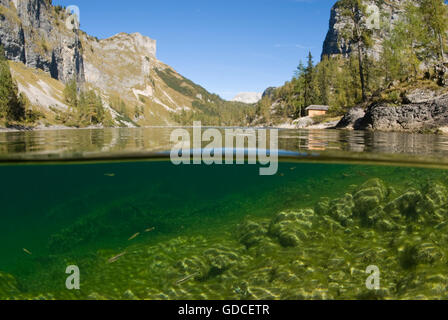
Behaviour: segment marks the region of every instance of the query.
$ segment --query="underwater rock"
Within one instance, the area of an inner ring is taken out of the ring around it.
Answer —
[[[329,205],[329,209],[328,214],[332,217],[337,221],[343,226],[348,226],[353,224],[353,211],[354,205],[353,196],[347,193],[344,197],[335,199],[331,201]]]
[[[314,210],[317,215],[326,215],[329,213],[330,205],[330,199],[326,197],[324,197],[320,199],[320,200],[315,206]]]
[[[277,238],[282,246],[287,247],[292,247],[297,246],[308,238],[307,233],[311,228],[312,224],[311,220],[314,215],[314,210],[310,209],[302,209],[298,211],[287,211],[279,213],[272,221],[269,230],[269,234]]]
[[[447,188],[443,185],[439,183],[433,184],[428,184],[425,189],[423,193],[422,199],[418,202],[417,206],[416,211],[419,216],[425,216],[430,222],[435,223],[439,223],[443,221],[448,215],[447,209],[446,205],[448,201],[448,193]]]
[[[123,295],[123,299],[128,300],[139,300],[131,290],[126,290],[128,291],[125,291]]]
[[[413,244],[412,242],[408,241],[408,243],[404,246],[400,248],[399,249],[399,253],[398,257],[399,261],[401,267],[406,270],[410,269],[414,269],[418,264],[419,263],[418,254],[418,250],[417,245]]]
[[[376,220],[375,225],[379,230],[384,231],[395,231],[400,229],[400,227],[398,224],[391,220],[389,219],[384,218]],[[404,226],[401,227],[404,228]]]
[[[194,256],[183,259],[176,264],[176,268],[180,270],[189,279],[193,279],[201,281],[205,281],[211,278],[222,274],[237,264],[243,264],[243,260],[242,255],[227,248],[222,247],[218,248],[211,248],[206,250],[199,256]]]
[[[259,287],[249,287],[248,290],[247,294],[251,300],[275,300],[279,298],[279,296],[274,294],[274,293],[269,290],[265,288]]]
[[[357,293],[356,299],[361,300],[385,300],[387,296],[391,295],[390,294],[389,291],[385,289],[373,290],[363,289],[358,295]]]
[[[232,233],[228,225],[217,233],[205,236],[179,236],[153,243],[128,243],[126,233],[123,239],[128,247],[114,250],[106,249],[85,259],[89,274],[102,274],[80,293],[55,293],[56,298],[119,299],[273,299],[421,299],[448,297],[447,259],[444,251],[448,244],[448,194],[446,185],[433,181],[422,188],[427,179],[423,175],[421,180],[408,184],[404,181],[390,187],[377,178],[347,189],[336,199],[322,198],[313,209],[292,209],[274,213],[272,219],[251,217],[235,225],[236,231]],[[366,269],[370,265],[378,265],[381,271],[381,290],[373,291],[365,289]],[[0,273],[0,297],[51,299],[51,295],[33,293],[25,297],[23,293],[11,294],[11,286],[5,290]],[[109,258],[123,250],[128,252],[125,259],[111,265],[103,263]],[[78,231],[73,236],[88,236],[92,231],[104,230],[91,223],[82,225],[90,228],[83,232]],[[60,236],[66,236],[65,232],[60,232]],[[119,277],[114,273],[119,270]]]
[[[87,300],[93,300],[97,301],[104,300],[108,300],[107,298],[103,296],[96,292],[92,292],[87,298]]]
[[[416,259],[418,264],[430,264],[430,265],[443,258],[443,256],[444,256],[439,247],[438,247],[432,243],[423,243],[418,246],[416,252]]]
[[[266,237],[268,230],[264,226],[260,224],[250,220],[246,220],[237,227],[237,235],[238,241],[242,244],[246,246],[246,248],[250,248],[259,244]]]
[[[112,228],[105,228],[95,216],[86,216],[81,218],[73,224],[67,227],[52,235],[49,240],[48,245],[49,250],[53,253],[60,253],[69,252],[74,246],[84,244],[94,240],[98,235],[107,233],[112,231]]]
[[[176,266],[183,274],[190,275],[195,275],[194,279],[202,279],[206,278],[209,269],[204,257],[197,256],[193,256],[191,257],[185,258],[177,263]]]
[[[387,195],[387,189],[384,183],[379,179],[372,179],[363,184],[359,189],[354,195],[353,198],[355,206],[353,210],[354,214],[364,219],[365,219],[369,212],[378,208],[378,207]]]
[[[230,250],[212,248],[204,252],[209,267],[207,276],[210,277],[216,276],[221,274],[239,262],[239,258],[238,254]]]
[[[16,280],[12,275],[0,272],[0,299],[7,298],[12,298],[19,293],[17,286],[18,285]]]
[[[309,296],[310,299],[315,300],[326,300],[330,299],[328,289],[326,288],[318,288],[314,290],[313,290]]]
[[[409,218],[416,219],[418,218],[417,205],[422,198],[422,195],[420,191],[412,189],[387,204],[383,210],[395,219],[399,219],[402,216]]]
[[[333,282],[340,283],[346,279],[347,275],[342,271],[336,271],[338,272],[331,273],[328,278],[329,278],[329,280]]]

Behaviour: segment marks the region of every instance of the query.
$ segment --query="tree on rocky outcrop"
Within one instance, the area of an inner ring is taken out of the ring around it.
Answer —
[[[445,4],[443,0],[421,0],[420,4],[418,8],[422,16],[422,25],[425,30],[425,37],[430,40],[430,43],[437,44],[435,49],[439,58],[439,62],[444,63],[445,48],[445,44],[447,39],[448,21],[448,8]]]
[[[101,97],[93,90],[82,91],[78,93],[78,86],[76,80],[71,80],[66,86],[64,90],[64,99],[70,108],[70,113],[65,115],[66,121],[69,125],[86,126],[100,124],[102,123],[110,127],[113,122],[109,113],[105,111],[103,105]]]
[[[385,39],[383,43],[383,50],[381,59],[382,71],[383,69],[386,84],[391,83],[395,80],[404,80],[408,78],[416,78],[419,71],[419,66],[424,58],[422,56],[422,49],[426,47],[423,41],[424,37],[421,25],[421,17],[419,13],[419,8],[412,3],[409,3],[405,8],[405,12],[400,20],[391,31],[391,35],[389,39]]]
[[[18,89],[16,84],[13,80],[8,62],[4,54],[4,48],[0,45],[0,119],[5,119],[9,121],[19,121],[24,119],[25,115],[25,109],[21,99],[19,99],[18,93]]]
[[[64,97],[65,103],[67,103],[70,108],[75,108],[77,107],[78,99],[78,88],[77,83],[75,79],[73,79],[67,83],[63,93]]]
[[[90,91],[80,93],[79,105],[78,110],[79,108],[79,113],[80,121],[84,124],[92,125],[102,123],[104,116],[104,110],[101,97],[95,93],[96,92],[92,90],[88,90]]]
[[[340,0],[337,5],[341,10],[341,15],[347,19],[347,22],[344,28],[342,35],[345,41],[355,44],[357,49],[357,55],[359,66],[359,76],[361,84],[362,96],[363,101],[367,101],[367,87],[365,73],[365,50],[371,46],[371,31],[367,26],[365,17],[367,16],[366,11],[367,9],[362,0]]]

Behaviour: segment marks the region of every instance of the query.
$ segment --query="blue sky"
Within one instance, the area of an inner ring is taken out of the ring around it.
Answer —
[[[114,1],[98,0],[52,0],[55,5],[59,4],[64,6],[77,5],[80,9],[81,28],[89,34],[101,38],[106,38],[120,32],[139,32],[158,41],[157,58],[175,69],[184,76],[201,85],[211,92],[219,94],[224,98],[230,99],[239,92],[251,91],[260,92],[270,86],[278,86],[290,79],[300,60],[306,61],[306,56],[310,49],[317,62],[320,58],[323,43],[328,27],[331,7],[336,0],[151,0]]]

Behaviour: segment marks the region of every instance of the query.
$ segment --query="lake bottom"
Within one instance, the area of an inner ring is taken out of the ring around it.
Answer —
[[[284,161],[279,164],[279,173],[274,176],[260,176],[258,166],[174,166],[169,161],[125,162],[70,164],[10,165],[0,166],[2,181],[0,188],[0,299],[251,299],[448,299],[448,172],[440,169],[366,165],[310,163]],[[71,276],[79,274],[79,289],[75,289],[77,280]]]

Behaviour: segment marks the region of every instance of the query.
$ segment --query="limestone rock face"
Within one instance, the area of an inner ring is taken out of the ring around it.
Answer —
[[[363,119],[365,115],[365,111],[363,108],[359,107],[354,107],[349,110],[340,121],[336,126],[336,128],[340,128],[353,129],[358,126],[359,126],[359,122]]]
[[[67,28],[65,21],[70,17],[62,10],[58,10],[46,0],[22,0],[18,1],[0,0],[0,44],[4,46],[6,55],[9,60],[23,63],[29,67],[41,69],[51,74],[53,78],[65,82],[75,79],[79,82],[84,82],[84,70],[81,43],[79,37],[79,31]]]
[[[151,67],[155,64],[156,52],[156,41],[137,33],[131,34],[121,33],[109,38],[100,40],[83,34],[82,40],[85,50],[84,54],[85,72],[86,80],[90,83],[104,91],[113,91],[120,92],[141,86],[143,90],[151,72]],[[141,94],[147,96],[151,96],[151,91]]]
[[[367,54],[378,59],[382,51],[382,42],[389,37],[391,29],[400,18],[405,1],[395,0],[384,1],[368,0],[362,1],[368,8],[369,17],[364,17],[364,19],[370,18],[373,33],[372,37],[373,45],[368,51]],[[344,28],[351,24],[349,20],[343,16],[339,7],[339,1],[332,7],[329,28],[323,47],[323,56],[341,55],[348,56],[352,51],[356,49],[356,45],[344,38]],[[376,22],[375,17],[379,18],[381,28],[377,28]],[[385,29],[384,26],[390,26]]]
[[[367,110],[365,116],[356,129],[369,129],[385,131],[413,131],[425,129],[433,129],[448,125],[448,96],[446,95],[422,103],[406,104],[398,107],[385,104],[372,104]]]
[[[183,76],[156,58],[156,41],[138,33],[131,34],[120,33],[107,39],[100,39],[90,36],[78,29],[73,16],[60,6],[53,6],[50,0],[0,0],[0,43],[4,48],[20,92],[25,94],[35,108],[49,116],[38,124],[46,126],[61,123],[57,110],[65,111],[69,109],[64,100],[63,91],[66,83],[74,79],[78,82],[78,88],[95,91],[101,96],[104,108],[112,117],[113,125],[129,127],[152,125],[174,125],[182,112],[203,112],[204,108],[228,103]]]

